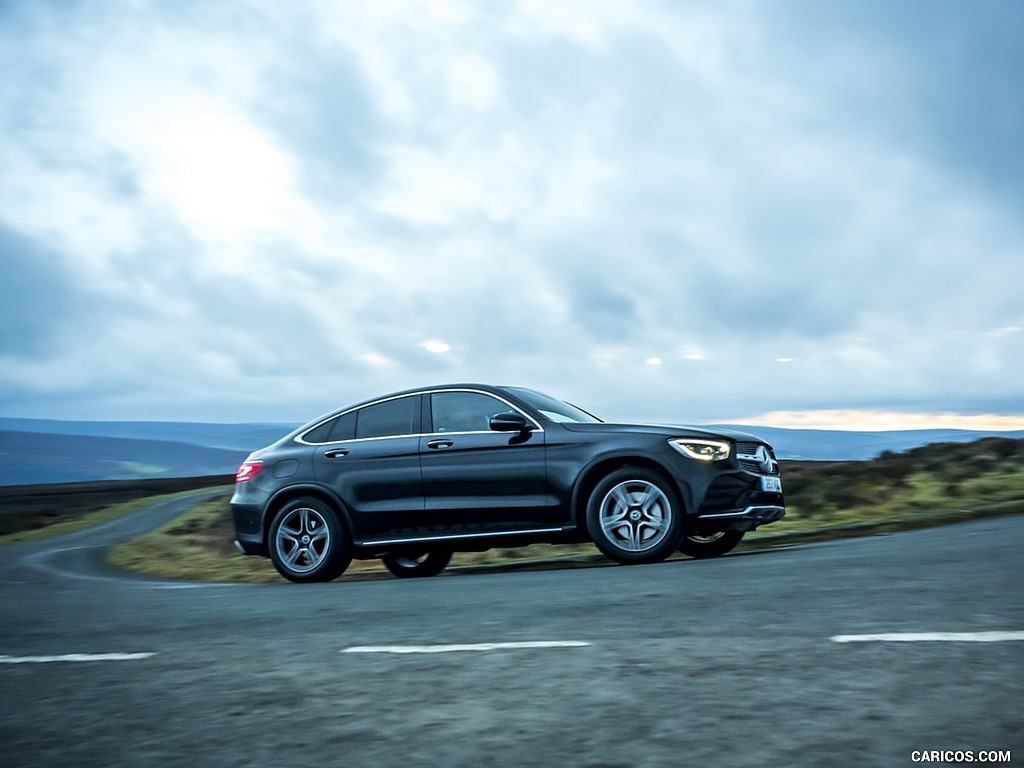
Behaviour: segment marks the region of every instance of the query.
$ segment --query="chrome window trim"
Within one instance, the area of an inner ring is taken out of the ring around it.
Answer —
[[[323,419],[304,431],[294,439],[296,443],[317,447],[360,441],[391,439],[410,437],[418,437],[422,433],[412,433],[400,435],[391,435],[363,438],[355,438],[319,443],[308,442],[303,437],[328,422],[364,408],[395,400],[411,397],[421,397],[423,392],[413,392],[399,395],[394,395],[386,397],[353,407],[333,414]]]
[[[482,390],[462,387],[450,388],[441,387],[386,397],[335,413],[321,420],[294,438],[294,442],[304,445],[314,447],[328,446],[375,440],[386,440],[413,437],[428,437],[440,435],[495,434],[508,434],[491,430],[464,432],[447,432],[415,433],[359,438],[352,438],[327,442],[310,442],[304,439],[306,435],[328,422],[364,408],[393,400],[409,397],[421,397],[425,395],[440,393],[463,392],[485,395],[498,400],[506,405],[512,410],[522,415],[535,427],[534,432],[545,433],[543,427],[532,417],[500,395]]]
[[[400,439],[405,438],[419,438],[425,435],[417,433],[415,434],[391,435],[360,438],[353,438],[323,443],[310,443],[303,441],[298,441],[305,445],[313,447],[320,447],[363,442]]]

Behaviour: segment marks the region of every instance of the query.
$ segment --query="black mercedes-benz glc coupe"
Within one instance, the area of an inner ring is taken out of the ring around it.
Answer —
[[[404,577],[437,575],[455,552],[532,544],[592,542],[609,558],[623,564],[660,562],[677,550],[697,558],[721,555],[736,547],[746,532],[785,515],[778,463],[770,446],[749,434],[689,427],[605,423],[573,405],[526,388],[458,383],[399,392],[338,410],[310,422],[270,446],[251,454],[239,469],[231,505],[238,548],[248,554],[269,556],[282,576],[296,582],[328,581],[342,574],[353,559],[381,558],[393,575]]]

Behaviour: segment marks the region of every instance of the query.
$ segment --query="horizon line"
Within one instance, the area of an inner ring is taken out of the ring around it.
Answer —
[[[770,411],[756,416],[737,418],[702,419],[688,423],[699,425],[741,426],[836,431],[877,432],[952,429],[981,432],[1009,432],[1024,431],[1024,414],[975,414],[883,411],[866,409],[822,409],[805,411],[791,410]],[[0,419],[8,420],[124,424],[143,423],[172,424],[200,424],[230,427],[236,426],[297,427],[306,421],[207,421],[192,419],[183,420],[151,418],[121,419],[85,418],[64,418],[29,416],[11,416],[0,414]],[[659,423],[683,423],[673,419],[665,420],[655,419]]]
[[[774,411],[743,419],[728,419],[712,423],[796,429],[875,432],[946,429],[988,432],[1008,432],[1024,430],[1024,415],[980,414],[961,414],[953,412],[927,413],[848,409],[826,409],[803,411]]]

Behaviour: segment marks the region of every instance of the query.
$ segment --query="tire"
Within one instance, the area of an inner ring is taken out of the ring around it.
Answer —
[[[401,578],[407,578],[430,577],[438,575],[450,562],[452,555],[451,550],[439,549],[425,551],[407,551],[390,553],[382,557],[382,561],[387,569],[395,576]]]
[[[590,496],[587,509],[587,527],[591,538],[600,551],[609,558],[621,564],[639,564],[660,562],[677,550],[683,535],[683,508],[673,487],[662,475],[649,469],[638,467],[625,467],[610,474],[599,482]]]
[[[721,556],[733,550],[742,540],[745,532],[739,531],[723,531],[704,536],[693,535],[684,537],[678,548],[680,552],[694,558],[702,559]]]
[[[300,583],[332,581],[347,569],[352,559],[351,539],[347,530],[332,507],[320,499],[308,497],[291,500],[275,516],[268,532],[268,546],[272,562],[282,576],[291,581]]]

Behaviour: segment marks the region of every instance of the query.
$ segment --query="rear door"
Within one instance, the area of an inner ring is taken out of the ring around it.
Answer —
[[[357,533],[363,536],[393,531],[421,524],[425,508],[419,454],[420,411],[421,395],[417,394],[379,401],[337,417],[329,432],[330,442],[317,445],[314,457],[316,478],[333,489],[347,506]]]
[[[518,412],[510,404],[488,393],[468,390],[448,390],[425,394],[423,404],[427,435],[420,437],[421,463],[427,516],[433,525],[454,526],[453,532],[487,530],[507,530],[552,525],[558,522],[557,499],[548,489],[543,431],[539,427],[523,434],[493,431],[489,426],[490,418],[499,413]]]

